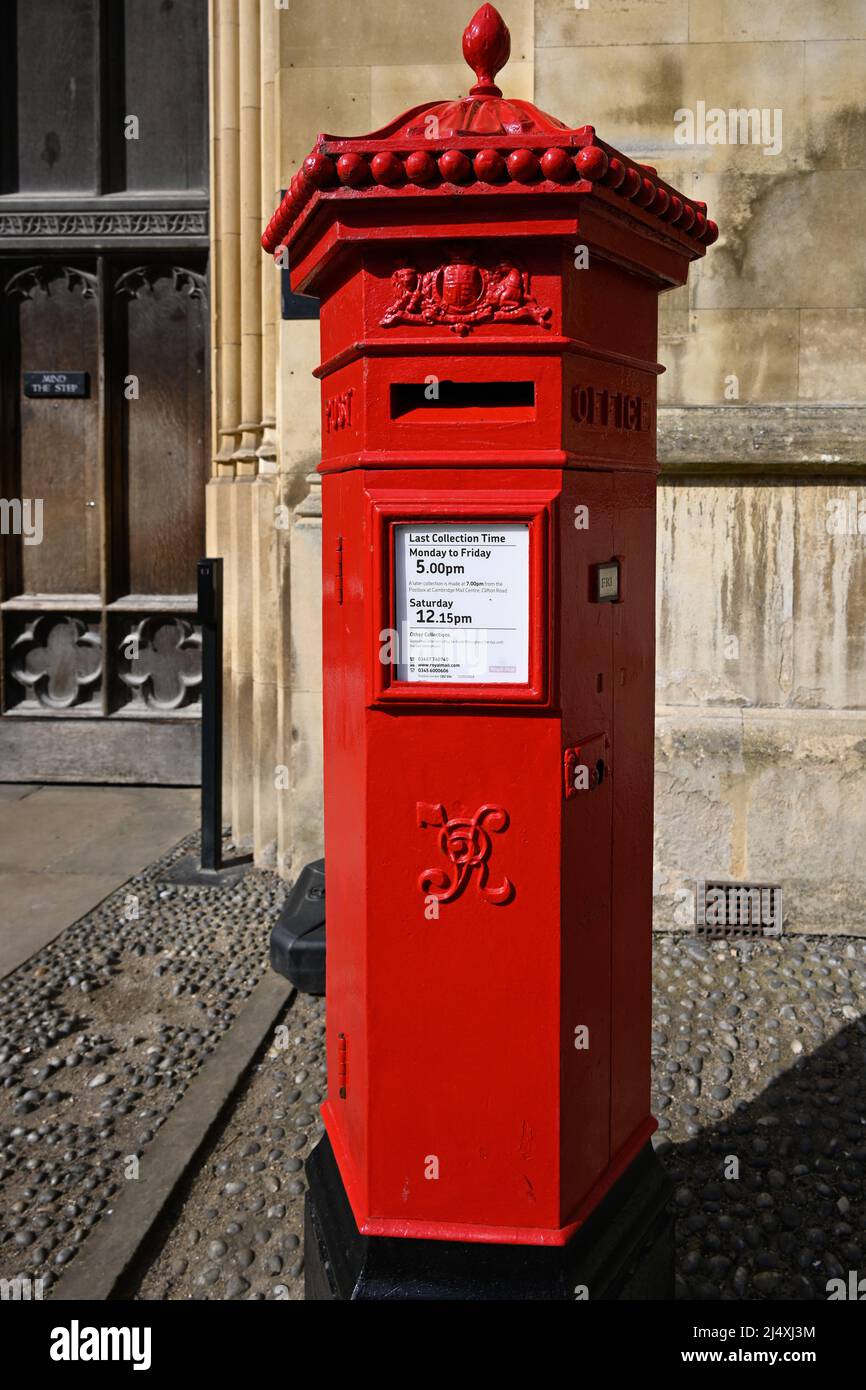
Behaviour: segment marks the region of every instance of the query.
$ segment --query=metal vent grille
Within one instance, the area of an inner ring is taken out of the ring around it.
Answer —
[[[719,939],[777,937],[783,933],[782,886],[763,883],[738,883],[719,880],[698,882],[695,900],[695,934],[703,937]]]

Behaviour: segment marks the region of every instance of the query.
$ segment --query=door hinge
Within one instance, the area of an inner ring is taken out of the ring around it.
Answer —
[[[607,754],[608,741],[605,734],[597,734],[586,739],[577,744],[565,749],[563,761],[564,785],[564,795],[566,800],[574,798],[580,791],[593,791],[611,774]]]
[[[340,1099],[346,1099],[347,1089],[347,1039],[345,1033],[340,1032],[338,1036],[338,1051],[337,1062],[338,1084],[338,1091]]]

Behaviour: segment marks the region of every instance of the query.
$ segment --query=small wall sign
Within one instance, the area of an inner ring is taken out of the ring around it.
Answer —
[[[88,373],[81,371],[24,371],[24,395],[31,398],[52,397],[88,397]]]
[[[619,602],[619,582],[620,576],[619,563],[616,559],[612,561],[597,565],[595,569],[595,602]]]

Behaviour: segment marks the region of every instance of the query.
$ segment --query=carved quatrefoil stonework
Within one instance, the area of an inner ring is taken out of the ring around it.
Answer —
[[[73,616],[45,614],[27,622],[24,629],[10,647],[10,672],[12,679],[25,689],[25,703],[37,703],[45,709],[63,710],[92,700],[98,695],[102,666],[101,644],[98,627]]]
[[[172,711],[195,704],[199,697],[201,682],[201,637],[189,621],[179,617],[146,617],[124,635],[119,644],[119,655],[125,666],[119,671],[120,679],[132,694],[131,704],[142,708]]]

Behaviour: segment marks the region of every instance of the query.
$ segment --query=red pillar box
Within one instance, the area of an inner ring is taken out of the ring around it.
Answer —
[[[262,239],[271,254],[289,248],[293,289],[320,296],[322,353],[325,804],[327,882],[328,1135],[309,1161],[308,1297],[576,1297],[664,1296],[672,1274],[665,1180],[650,1147],[650,1048],[657,294],[679,284],[718,232],[703,208],[598,139],[591,126],[571,130],[526,102],[504,99],[493,78],[509,56],[509,34],[496,10],[485,4],[464,33],[464,54],[479,78],[468,99],[420,105],[369,137],[320,137]]]

